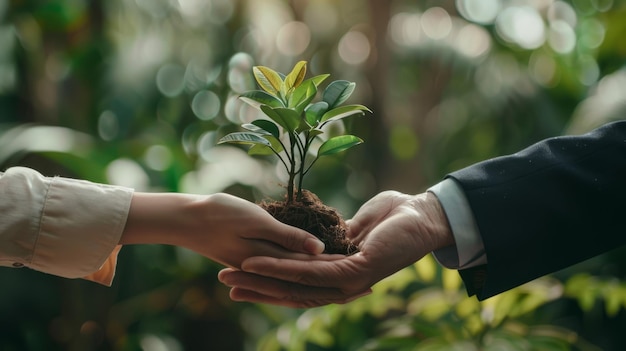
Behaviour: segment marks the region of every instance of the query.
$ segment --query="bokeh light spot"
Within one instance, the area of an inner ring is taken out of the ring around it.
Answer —
[[[456,0],[456,7],[460,14],[466,19],[470,21],[482,24],[491,24],[495,19],[500,9],[500,0]]]
[[[420,44],[424,36],[421,27],[421,22],[420,15],[415,13],[398,13],[391,18],[389,26],[389,31],[391,38],[396,44],[406,46],[416,46]]]
[[[165,64],[158,70],[156,78],[156,83],[157,87],[162,94],[169,97],[174,97],[178,95],[183,91],[185,80],[185,68],[177,64]]]
[[[513,6],[502,11],[496,19],[496,29],[499,35],[508,42],[514,43],[525,49],[535,49],[541,46],[545,41],[545,25],[540,15],[537,10],[531,7],[517,7]]]
[[[557,20],[551,23],[550,25],[548,37],[548,42],[554,51],[561,54],[566,54],[571,52],[574,50],[576,43],[576,36],[573,29],[565,21]]]
[[[358,31],[349,31],[340,39],[338,47],[339,56],[340,56],[342,60],[349,64],[356,65],[363,63],[368,59],[371,49],[368,38],[362,33]]]
[[[434,40],[440,40],[446,38],[450,33],[452,29],[452,22],[450,16],[447,11],[439,7],[432,7],[424,12],[421,17],[421,24],[423,32],[430,38]]]
[[[139,191],[148,189],[149,179],[147,175],[141,166],[131,159],[125,158],[120,158],[113,161],[107,166],[106,171],[107,178],[110,184],[128,187]]]
[[[170,166],[172,159],[172,153],[166,146],[162,145],[151,145],[146,151],[144,155],[144,161],[147,166],[153,170],[162,171],[166,169]]]
[[[600,70],[598,65],[596,61],[593,57],[589,56],[584,56],[579,59],[580,61],[579,65],[581,67],[579,75],[579,81],[586,86],[590,86],[596,83],[600,76]]]
[[[570,4],[566,3],[562,1],[556,1],[549,6],[547,13],[547,17],[550,22],[557,21],[563,21],[567,23],[570,27],[574,28],[577,23],[577,16],[575,11]]]
[[[580,40],[579,38],[580,44],[588,48],[594,49],[599,47],[602,43],[605,37],[606,30],[603,24],[599,21],[591,18],[587,19],[580,24]]]
[[[485,29],[479,26],[471,24],[467,24],[460,29],[455,42],[456,47],[459,52],[469,58],[477,58],[486,55],[489,51],[491,47],[491,40],[490,36]]]
[[[311,37],[310,31],[307,25],[301,22],[294,21],[284,24],[278,32],[276,39],[276,44],[279,51],[284,54],[290,56],[296,56],[301,54],[306,50],[310,43]]]
[[[556,64],[554,60],[549,56],[541,53],[536,52],[531,55],[528,68],[531,76],[535,81],[544,86],[553,86],[555,82],[556,68]]]
[[[202,90],[195,94],[191,104],[192,110],[197,117],[202,120],[210,120],[216,117],[220,111],[221,105],[219,97],[214,92],[207,90]]]
[[[236,93],[240,94],[252,89],[256,86],[252,75],[253,59],[249,54],[240,52],[232,56],[229,62],[228,78],[228,82],[232,90]]]
[[[98,119],[98,133],[101,138],[106,141],[112,140],[118,135],[119,131],[119,123],[118,118],[111,110],[106,110],[101,113]]]
[[[231,19],[235,11],[235,1],[229,0],[212,0],[210,1],[203,1],[210,4],[210,12],[208,12],[208,17],[211,23],[219,25],[223,25]]]

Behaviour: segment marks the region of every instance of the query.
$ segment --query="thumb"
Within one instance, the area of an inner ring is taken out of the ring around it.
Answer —
[[[319,240],[316,236],[296,227],[281,223],[281,229],[277,236],[274,238],[276,243],[291,251],[316,255],[323,253],[325,246],[323,242]]]

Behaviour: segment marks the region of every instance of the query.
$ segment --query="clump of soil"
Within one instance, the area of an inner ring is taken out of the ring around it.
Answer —
[[[326,245],[324,253],[350,255],[358,252],[358,248],[346,238],[347,225],[339,213],[333,208],[326,205],[313,193],[306,190],[302,190],[302,197],[301,201],[293,200],[290,204],[286,200],[280,201],[264,201],[259,205],[270,213],[273,217],[282,222],[302,229],[318,237]]]

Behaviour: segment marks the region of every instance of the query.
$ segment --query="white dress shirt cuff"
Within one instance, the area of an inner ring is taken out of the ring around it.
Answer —
[[[458,183],[452,179],[447,178],[427,190],[437,196],[448,219],[455,241],[455,245],[434,251],[433,254],[436,260],[445,267],[452,269],[464,269],[480,265],[486,264],[487,261],[482,240],[472,212],[466,197],[462,189]]]
[[[14,167],[0,174],[0,209],[2,213],[0,220],[0,266],[27,267],[50,274],[70,278],[83,278],[107,285],[111,284],[115,271],[119,243],[127,218],[133,193],[133,189],[59,177],[45,177],[34,170],[22,167]]]
[[[109,260],[109,256],[113,253],[115,261],[119,249],[117,246],[125,226],[133,190],[121,187],[106,185],[71,179],[56,177],[51,180],[42,215],[38,239],[29,266],[34,269],[69,278],[85,277],[101,269]],[[99,282],[109,285],[113,277],[114,269],[105,277],[100,277]]]

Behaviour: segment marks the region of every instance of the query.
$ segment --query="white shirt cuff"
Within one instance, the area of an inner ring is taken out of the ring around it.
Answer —
[[[53,274],[70,278],[79,278],[99,270],[118,244],[126,222],[132,195],[130,189],[113,186],[97,184],[84,181],[55,177],[51,181],[43,211],[39,235],[30,264],[31,268]]]
[[[487,258],[485,254],[483,242],[472,212],[466,197],[462,189],[458,183],[452,179],[448,178],[426,190],[437,196],[448,219],[455,241],[455,245],[434,251],[433,254],[436,260],[445,267],[452,269],[465,269],[487,263]]]
[[[21,167],[14,167],[0,174],[0,208],[4,214],[0,225],[0,266],[9,266],[18,267],[22,265],[47,273],[69,278],[79,278],[84,277],[110,286],[114,273],[119,241],[126,223],[133,191],[127,188],[58,177],[45,177],[33,170]]]

